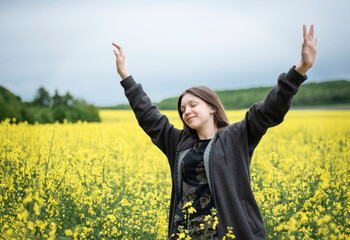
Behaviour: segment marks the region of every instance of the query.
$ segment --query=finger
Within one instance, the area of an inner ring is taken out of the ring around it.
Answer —
[[[120,55],[116,49],[113,50],[113,51],[116,57],[120,57],[118,56]]]
[[[120,46],[113,42],[112,45],[116,47],[118,50],[119,51]],[[116,54],[119,54],[115,48],[114,50],[113,50],[116,56],[118,55]]]
[[[119,45],[115,43],[112,43],[113,45],[114,46],[118,49],[121,55],[125,55],[122,47]]]
[[[303,38],[305,38],[307,34],[307,32],[306,25],[303,25]]]
[[[119,44],[113,43],[111,44],[116,47],[121,54],[121,46],[117,45]],[[115,51],[115,50],[114,49],[114,51]]]
[[[114,42],[111,44],[119,50],[119,46],[115,43]]]
[[[314,40],[314,44],[316,47],[317,43],[317,38],[315,38]]]
[[[113,42],[112,45],[118,48],[120,47],[120,46]]]
[[[307,40],[305,37],[303,40],[302,46],[302,50],[303,52],[306,47],[307,45]]]
[[[314,26],[312,25],[311,24],[310,29],[308,35],[309,39],[312,40],[314,36]]]

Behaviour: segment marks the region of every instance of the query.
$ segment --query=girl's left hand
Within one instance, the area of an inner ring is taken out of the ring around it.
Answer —
[[[116,62],[118,74],[120,75],[122,79],[124,79],[129,76],[129,75],[126,70],[125,65],[125,55],[123,50],[121,46],[117,45],[116,43],[112,43],[112,45],[116,47],[118,49],[114,49],[114,53],[116,57]]]
[[[309,68],[310,69],[313,65],[315,60],[316,54],[316,48],[317,40],[314,36],[314,27],[315,26],[311,25],[308,33],[305,25],[303,25],[303,36],[304,40],[302,46],[301,57],[301,61],[297,67],[294,69],[300,73],[300,74],[305,75]]]

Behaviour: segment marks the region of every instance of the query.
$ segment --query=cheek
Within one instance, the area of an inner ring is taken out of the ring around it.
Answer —
[[[184,123],[185,121],[185,114],[183,113],[182,112],[181,119]]]

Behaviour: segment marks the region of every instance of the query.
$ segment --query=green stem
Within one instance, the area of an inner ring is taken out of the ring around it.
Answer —
[[[202,240],[203,240],[206,235],[207,232],[209,228],[209,225],[208,225],[204,234],[201,239]]]
[[[54,126],[52,137],[51,142],[49,153],[45,168],[45,187],[46,185],[47,179],[47,175],[48,167],[51,155],[51,153],[53,142],[55,131],[56,126]]]
[[[188,219],[188,223],[187,226],[188,224],[187,229],[189,232],[190,219],[189,220],[190,214],[189,212],[187,217]]]

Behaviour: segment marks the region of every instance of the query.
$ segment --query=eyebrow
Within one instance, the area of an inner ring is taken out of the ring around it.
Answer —
[[[187,104],[193,101],[195,101],[195,99],[191,99],[191,100],[187,102]],[[181,105],[180,108],[184,108],[184,105]]]

